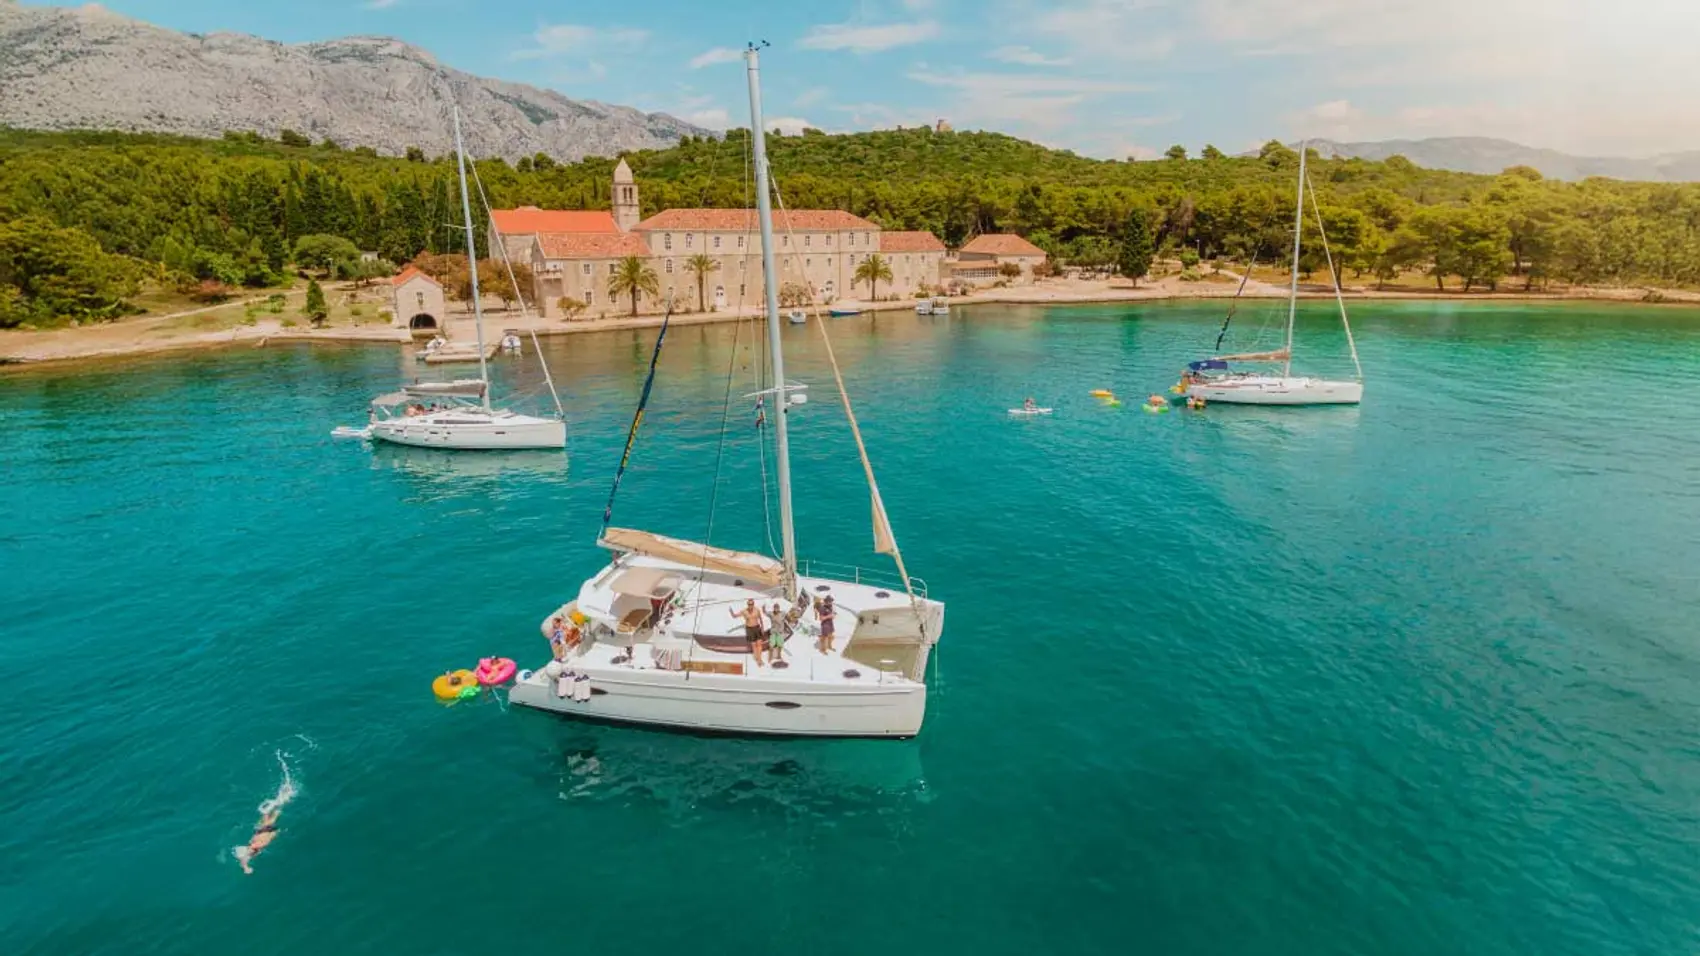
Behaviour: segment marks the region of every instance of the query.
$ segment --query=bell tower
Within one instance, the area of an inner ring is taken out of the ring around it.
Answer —
[[[641,219],[638,191],[631,169],[622,157],[614,170],[611,198],[612,214],[616,224],[622,231],[630,232]]]

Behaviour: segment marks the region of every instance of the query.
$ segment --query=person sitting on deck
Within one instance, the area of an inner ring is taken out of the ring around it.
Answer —
[[[816,646],[821,653],[831,653],[833,649],[836,612],[834,608],[834,598],[829,594],[817,605],[816,609],[820,624],[820,635]]]
[[[758,666],[765,665],[766,642],[763,625],[763,612],[752,597],[742,609],[731,609],[731,616],[743,619],[746,638],[750,643],[755,662]]]

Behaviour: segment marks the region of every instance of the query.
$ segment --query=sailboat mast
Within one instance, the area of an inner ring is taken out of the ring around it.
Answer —
[[[1290,282],[1289,311],[1286,332],[1285,348],[1286,356],[1283,372],[1284,377],[1290,375],[1295,320],[1296,316],[1297,284],[1300,250],[1300,242],[1303,220],[1305,171],[1308,140],[1301,141],[1293,247]]]
[[[787,424],[788,398],[783,358],[769,180],[759,81],[759,53],[753,44],[745,51],[749,92],[754,173],[758,216],[760,228],[765,301],[773,380],[774,416],[779,506],[781,518],[783,561],[788,582],[795,579],[796,559]]]
[[[465,166],[466,162],[457,105],[452,109],[458,172],[466,235],[471,291],[475,314],[476,339],[479,359],[480,378],[483,383],[483,406],[486,411],[491,410],[490,390],[478,278],[478,265]]]

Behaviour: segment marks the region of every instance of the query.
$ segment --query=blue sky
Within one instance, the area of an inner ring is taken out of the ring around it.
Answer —
[[[839,131],[950,120],[957,128],[996,129],[1097,157],[1151,156],[1173,143],[1241,151],[1272,136],[1377,139],[1447,135],[1491,135],[1581,153],[1633,156],[1700,147],[1700,73],[1692,51],[1700,32],[1700,0],[859,0],[752,0],[732,4],[702,0],[641,0],[607,4],[557,0],[313,0],[238,5],[224,0],[107,0],[117,12],[187,32],[239,31],[291,43],[358,34],[386,34],[419,45],[453,68],[553,88],[571,96],[665,111],[714,128],[747,123],[742,74],[732,54],[750,39],[765,39],[764,88],[769,119]]]

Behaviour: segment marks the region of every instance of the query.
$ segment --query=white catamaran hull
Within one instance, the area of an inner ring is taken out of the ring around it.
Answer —
[[[1189,384],[1186,389],[1186,395],[1203,399],[1210,403],[1268,405],[1307,405],[1358,404],[1362,399],[1363,383],[1354,381],[1335,381],[1305,377],[1263,376],[1248,376],[1215,382]]]
[[[401,445],[462,450],[559,449],[565,446],[566,426],[564,421],[511,413],[486,414],[479,412],[455,411],[377,421],[370,426],[370,438]]]
[[[555,682],[541,671],[512,686],[509,699],[513,703],[572,716],[677,729],[734,734],[843,737],[912,737],[920,731],[926,708],[926,684],[895,677],[887,684],[868,687],[825,687],[807,682],[755,681],[737,676],[619,668],[587,669],[580,665],[575,669],[590,676],[591,694],[583,703],[558,696]]]

